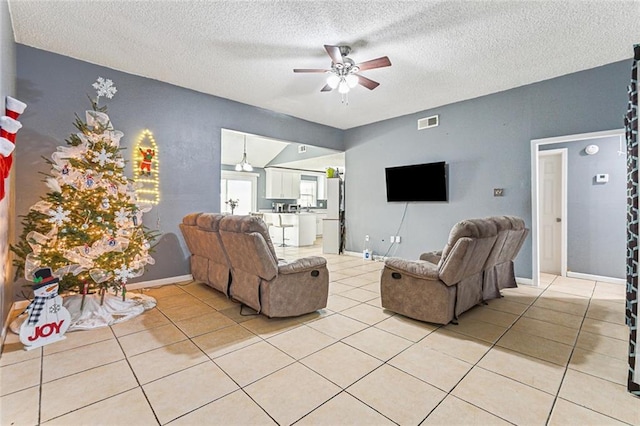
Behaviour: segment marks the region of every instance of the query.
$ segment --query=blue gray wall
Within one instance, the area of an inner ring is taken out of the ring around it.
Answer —
[[[151,130],[159,147],[161,203],[145,216],[145,225],[162,233],[155,255],[156,262],[140,280],[150,280],[188,274],[187,251],[177,226],[185,214],[195,211],[219,211],[221,129],[226,128],[277,139],[289,140],[343,151],[343,132],[337,129],[193,91],[157,81],[124,73],[22,45],[17,45],[18,96],[29,104],[23,122],[17,154],[16,174],[19,197],[16,204],[16,215],[23,215],[46,191],[39,172],[48,173],[49,168],[41,157],[49,157],[75,129],[72,125],[75,113],[83,116],[86,109],[91,109],[86,95],[96,96],[91,85],[98,76],[112,79],[118,91],[114,98],[106,103],[109,108],[108,112],[115,128],[124,132],[123,145],[131,150],[140,132],[147,128]],[[132,169],[129,163],[126,174],[132,176]]]
[[[5,181],[7,194],[0,204],[0,262],[1,266],[0,283],[0,316],[2,335],[4,337],[5,323],[13,302],[13,290],[11,261],[8,250],[8,245],[13,229],[12,222],[14,216],[10,208],[11,199],[13,195],[9,188],[12,177]],[[0,115],[4,115],[6,95],[15,97],[16,71],[16,55],[13,31],[7,1],[0,1],[0,105],[2,109]],[[20,144],[22,132],[16,139]],[[4,340],[0,337],[0,349]]]
[[[626,192],[626,158],[624,145],[620,156],[620,137],[614,137],[545,145],[541,146],[540,150],[567,148],[567,271],[598,275],[622,279],[626,278],[626,211],[627,207]],[[597,144],[600,149],[596,155],[587,155],[584,150],[589,144]],[[605,173],[609,175],[609,183],[595,183],[595,175]]]
[[[268,163],[266,167],[271,166],[276,167],[286,163],[314,158],[333,154],[337,151],[321,147],[311,146],[306,145],[306,152],[302,153],[298,153],[298,147],[302,144],[295,143],[291,143],[284,148],[281,152]]]
[[[530,225],[531,217],[530,186],[530,139],[621,128],[625,107],[630,61],[624,61],[483,97],[343,131],[79,61],[51,53],[19,45],[17,50],[18,70],[18,96],[30,105],[22,121],[16,175],[20,196],[16,204],[16,214],[23,214],[45,190],[37,175],[49,171],[40,156],[49,156],[73,130],[73,113],[81,114],[89,106],[85,94],[92,94],[91,83],[99,76],[113,79],[119,91],[109,105],[109,113],[116,127],[126,133],[125,145],[131,146],[139,132],[146,128],[152,130],[162,151],[161,205],[145,217],[146,225],[164,233],[155,256],[158,261],[143,278],[149,280],[188,273],[185,248],[176,226],[185,213],[192,211],[215,211],[219,210],[220,130],[225,128],[339,150],[346,148],[346,189],[347,251],[362,251],[365,234],[371,235],[370,247],[378,254],[387,252],[389,235],[400,234],[403,242],[391,250],[391,254],[415,258],[422,251],[442,248],[452,225],[463,218],[502,214],[521,215]],[[399,231],[405,204],[386,203],[384,167],[445,160],[449,165],[449,203],[410,203]],[[516,262],[516,274],[522,277],[531,277],[531,243],[529,237]],[[440,127],[416,131],[416,120],[434,114],[440,114]],[[505,197],[493,197],[492,188],[505,188]]]
[[[443,248],[452,225],[463,218],[510,214],[523,217],[529,226],[531,222],[531,198],[530,141],[534,139],[622,128],[627,101],[626,96],[631,61],[616,63],[486,96],[352,129],[345,131],[346,159],[346,250],[362,251],[366,234],[371,236],[370,246],[376,254],[384,254],[389,248],[389,236],[397,234],[403,237],[400,245],[391,249],[390,254],[415,259],[421,252]],[[386,203],[384,167],[430,162],[445,161],[449,164],[449,203],[409,203],[399,232],[405,203]],[[532,278],[530,236],[516,259],[516,276]],[[440,116],[440,127],[417,131],[417,119],[436,114]],[[493,197],[493,188],[505,188],[504,197]]]

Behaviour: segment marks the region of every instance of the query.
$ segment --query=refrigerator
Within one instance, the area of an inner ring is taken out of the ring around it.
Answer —
[[[323,221],[323,253],[330,254],[338,254],[343,252],[344,211],[343,182],[341,178],[327,178],[327,216]]]

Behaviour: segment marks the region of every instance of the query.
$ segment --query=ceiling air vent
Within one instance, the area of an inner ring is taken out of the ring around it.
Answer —
[[[429,129],[427,128],[437,127],[439,124],[439,115],[435,115],[429,117],[423,118],[418,120],[418,130]]]
[[[304,153],[305,153],[307,149],[306,145],[299,145],[298,148],[298,152],[299,154]]]

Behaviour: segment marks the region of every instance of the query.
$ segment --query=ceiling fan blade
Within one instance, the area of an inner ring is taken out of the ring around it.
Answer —
[[[370,90],[372,90],[379,86],[379,83],[365,77],[359,74],[357,74],[358,78],[358,83],[363,86],[369,89]]]
[[[334,64],[343,64],[343,59],[340,50],[339,46],[336,46],[324,45],[325,49],[331,58]]]
[[[296,73],[322,73],[329,72],[329,70],[323,69],[293,69],[293,72]]]
[[[363,62],[357,65],[360,71],[390,66],[392,65],[388,57],[384,56],[379,58]]]
[[[321,90],[321,92],[327,92],[332,90],[332,89],[327,83]]]

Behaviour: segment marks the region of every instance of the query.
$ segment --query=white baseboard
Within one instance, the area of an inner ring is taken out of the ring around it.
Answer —
[[[145,281],[132,284],[128,284],[126,287],[128,291],[133,290],[144,288],[163,286],[164,285],[182,282],[190,281],[194,280],[191,274],[186,274],[188,275],[177,276],[148,281]]]
[[[626,285],[626,280],[617,278],[588,274],[576,272],[567,272],[567,277],[596,281],[605,282],[615,284]]]
[[[534,286],[533,279],[529,278],[517,277],[515,279],[517,284],[519,285],[523,285]]]

